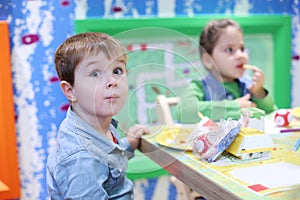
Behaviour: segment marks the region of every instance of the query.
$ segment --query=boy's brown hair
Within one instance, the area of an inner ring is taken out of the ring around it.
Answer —
[[[205,27],[200,36],[199,43],[200,58],[205,53],[209,53],[207,54],[211,55],[216,44],[222,33],[226,28],[230,26],[235,27],[242,32],[242,30],[239,24],[236,22],[230,19],[217,19],[209,22]]]
[[[74,78],[74,73],[76,68],[81,62],[85,58],[89,56],[95,56],[101,52],[105,54],[108,59],[122,58],[126,63],[126,56],[125,51],[122,45],[119,41],[112,37],[108,35],[103,33],[93,32],[86,32],[88,33],[83,33],[75,35],[67,39],[64,43],[60,45],[56,51],[54,61],[56,70],[60,80],[67,81],[73,87],[75,76]]]

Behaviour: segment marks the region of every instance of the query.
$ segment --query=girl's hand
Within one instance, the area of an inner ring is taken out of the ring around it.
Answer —
[[[139,146],[140,142],[140,138],[145,134],[150,134],[150,130],[144,126],[142,125],[135,125],[131,127],[130,127],[127,133],[127,137],[128,141],[131,146],[133,150],[137,148]]]
[[[256,107],[256,104],[251,101],[250,100],[251,97],[250,94],[246,94],[245,96],[235,99],[238,103],[240,107],[241,108],[245,108]]]
[[[263,71],[259,68],[255,66],[252,66],[253,75],[252,78],[252,83],[249,88],[250,93],[251,93],[254,98],[264,98],[266,96],[266,92],[264,88],[264,82],[265,80]]]

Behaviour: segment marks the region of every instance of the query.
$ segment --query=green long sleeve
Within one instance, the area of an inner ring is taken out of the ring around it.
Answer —
[[[204,115],[216,121],[229,118],[235,119],[239,119],[241,114],[241,110],[236,100],[209,101],[205,101],[204,96],[204,92],[200,81],[192,81],[190,84],[183,92],[180,96],[180,102],[177,107],[176,111],[176,115],[177,119],[180,123],[195,123],[200,121],[197,113],[200,112]],[[270,94],[267,94],[266,98],[260,99],[252,99],[257,105],[258,109],[259,108],[266,111],[267,114],[277,109]],[[224,83],[224,87],[234,95],[234,99],[241,96],[238,86],[234,84],[228,83]]]

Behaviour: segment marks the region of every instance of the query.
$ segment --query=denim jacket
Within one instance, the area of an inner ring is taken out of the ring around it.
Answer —
[[[63,121],[59,129],[57,137],[57,144],[55,148],[50,154],[47,161],[47,185],[49,194],[53,200],[72,199],[82,199],[86,200],[95,199],[99,200],[110,199],[115,199],[122,200],[133,199],[133,183],[126,176],[126,172],[128,161],[134,155],[131,147],[126,138],[121,138],[117,131],[117,122],[113,119],[109,128],[118,142],[118,145],[109,140],[90,126],[80,118],[69,108],[66,117]]]
[[[228,92],[220,82],[214,77],[210,74],[208,74],[205,78],[201,80],[201,83],[204,91],[205,101],[215,100],[217,101],[226,99],[231,100],[235,99],[234,98],[232,94]],[[250,93],[245,83],[238,79],[237,79],[242,96],[247,95],[245,94]]]

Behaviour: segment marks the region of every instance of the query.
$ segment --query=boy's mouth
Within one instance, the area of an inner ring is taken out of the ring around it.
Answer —
[[[243,67],[244,69],[243,64],[239,64],[241,65],[237,65],[238,70],[239,69],[243,69]]]
[[[118,97],[107,97],[107,99],[116,99]]]
[[[115,99],[119,98],[117,94],[112,94],[114,95],[111,95],[105,98],[108,99]]]

